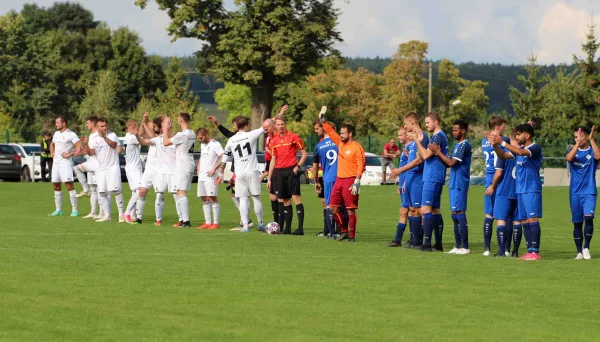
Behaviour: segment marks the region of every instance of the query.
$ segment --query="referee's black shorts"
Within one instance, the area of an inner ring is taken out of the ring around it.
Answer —
[[[272,186],[278,199],[289,199],[295,195],[301,195],[300,190],[300,174],[295,174],[293,170],[296,166],[288,168],[276,168],[273,175]]]

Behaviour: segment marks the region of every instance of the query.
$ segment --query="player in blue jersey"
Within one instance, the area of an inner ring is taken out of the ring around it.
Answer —
[[[589,248],[594,229],[593,222],[597,196],[596,180],[595,175],[599,164],[600,156],[600,149],[593,139],[594,127],[590,129],[584,126],[576,127],[574,134],[575,144],[567,154],[566,159],[568,163],[571,176],[570,183],[570,204],[574,228],[573,235],[577,251],[577,255],[575,259],[591,259]],[[585,244],[582,243],[585,235]]]
[[[454,147],[451,158],[448,157],[441,151],[439,146],[433,143],[429,145],[429,149],[440,159],[443,164],[450,168],[450,181],[449,185],[450,195],[450,206],[454,225],[455,247],[446,253],[463,255],[470,254],[468,239],[468,227],[466,215],[468,191],[470,182],[470,173],[472,150],[472,146],[466,138],[466,134],[468,130],[468,124],[462,120],[456,120],[453,124],[452,133],[457,143]]]
[[[425,145],[417,138],[416,145],[420,154],[424,161],[422,202],[423,224],[424,235],[422,251],[431,251],[434,249],[438,251],[443,251],[442,244],[442,235],[444,222],[440,210],[440,202],[443,186],[445,184],[446,168],[439,158]],[[441,152],[446,156],[448,141],[446,135],[440,128],[441,120],[440,115],[434,112],[430,112],[425,115],[425,124],[427,129],[432,135],[429,143],[438,145]],[[432,250],[431,237],[435,231],[435,244]]]
[[[513,158],[510,159],[496,158],[496,170],[501,171],[502,176],[495,189],[496,196],[493,209],[494,217],[497,221],[498,257],[504,257],[510,255],[511,236],[514,243],[514,248],[512,254],[513,257],[517,257],[522,235],[521,223],[513,220],[517,215],[516,173],[516,160]],[[513,133],[510,137],[510,144],[518,148],[520,146]],[[504,154],[508,152],[505,148],[500,147]]]
[[[496,154],[501,158],[506,159],[516,158],[516,189],[518,204],[517,217],[516,219],[522,222],[528,251],[520,260],[540,260],[541,258],[539,254],[541,231],[539,220],[542,216],[542,207],[541,178],[539,172],[541,167],[543,155],[541,147],[533,142],[534,132],[534,127],[530,124],[520,124],[515,129],[516,137],[520,147],[513,146],[502,140],[500,136],[492,134],[488,135],[488,139],[494,145]],[[505,148],[508,152],[503,151],[500,146]]]
[[[409,210],[409,201],[406,189],[407,184],[405,183],[406,173],[401,173],[398,179],[398,185],[397,192],[401,199],[401,206],[399,212],[399,218],[394,239],[386,246],[391,247],[398,247],[402,246],[401,241],[406,227]],[[399,143],[405,148],[401,151],[398,168],[401,168],[407,164],[408,160],[408,151],[406,150],[407,138],[406,130],[404,127],[400,127],[397,132],[399,136],[397,136]]]
[[[483,256],[490,256],[490,248],[493,231],[493,211],[496,194],[495,190],[499,182],[502,178],[503,173],[502,169],[498,169],[494,166],[499,159],[495,152],[493,146],[486,137],[482,141],[482,153],[484,157],[485,167],[485,178],[484,185],[485,189],[484,200],[484,212],[485,216],[483,228],[484,244],[484,249]],[[504,141],[509,142],[509,140],[503,137],[506,125],[505,119],[498,116],[492,116],[488,121],[488,126],[491,133],[501,137]]]
[[[422,217],[421,209],[423,184],[422,179],[424,165],[415,142],[417,136],[421,138],[421,143],[425,146],[429,145],[429,137],[425,134],[423,134],[420,123],[420,118],[416,112],[409,112],[404,117],[403,123],[404,127],[407,131],[407,138],[408,142],[405,147],[408,153],[407,164],[397,169],[392,170],[391,177],[397,177],[403,174],[405,175],[405,196],[409,204],[408,222],[411,240],[404,245],[408,248],[421,248],[423,240]]]
[[[337,175],[338,149],[336,145],[327,134],[323,130],[321,122],[318,119],[314,124],[315,133],[324,138],[315,146],[313,157],[313,169],[318,171],[320,163],[324,175],[322,176],[323,184],[318,181],[318,176],[315,176],[315,191],[318,193],[323,192],[323,196],[325,204],[324,215],[324,219],[327,230],[326,235],[330,238],[334,238],[335,230],[335,225],[332,212],[329,206],[330,202],[330,197]]]

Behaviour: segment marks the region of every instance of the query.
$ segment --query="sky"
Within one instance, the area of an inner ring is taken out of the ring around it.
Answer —
[[[600,0],[336,0],[336,4],[341,11],[338,28],[344,41],[337,46],[345,57],[391,57],[400,43],[410,40],[421,40],[429,43],[429,58],[434,60],[445,58],[458,62],[493,62],[507,64],[525,64],[529,55],[536,54],[540,64],[572,63],[574,53],[579,54],[581,45],[592,19],[592,13],[600,13]],[[94,13],[96,20],[107,22],[111,28],[126,26],[140,34],[146,51],[150,54],[185,56],[199,50],[202,42],[190,39],[180,40],[173,43],[166,30],[170,20],[166,13],[160,11],[153,1],[143,10],[133,5],[136,0],[78,0],[83,5]],[[51,6],[55,0],[0,0],[0,14],[20,9],[24,3],[35,3],[41,6]],[[594,21],[600,24],[600,17]]]

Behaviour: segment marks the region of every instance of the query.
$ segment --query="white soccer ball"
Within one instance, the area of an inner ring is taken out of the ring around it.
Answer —
[[[265,227],[264,232],[268,234],[279,234],[280,228],[277,222],[269,222]]]

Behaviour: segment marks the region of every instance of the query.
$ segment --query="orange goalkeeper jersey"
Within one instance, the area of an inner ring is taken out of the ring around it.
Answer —
[[[365,169],[366,162],[365,159],[365,153],[363,147],[358,142],[354,141],[343,143],[340,136],[339,136],[328,122],[325,122],[322,127],[332,140],[337,146],[339,151],[338,154],[338,165],[337,176],[340,178],[354,178],[358,176],[361,176]]]

